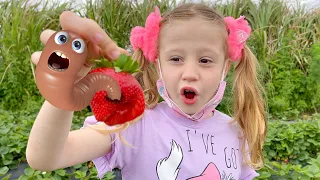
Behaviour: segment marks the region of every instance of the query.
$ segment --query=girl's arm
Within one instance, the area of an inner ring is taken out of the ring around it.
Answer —
[[[52,171],[61,168],[69,167],[81,163],[89,161],[98,157],[102,156],[111,150],[111,139],[110,135],[104,135],[92,129],[88,128],[72,131],[70,132],[73,114],[73,111],[66,111],[56,108],[46,101],[45,101],[35,121],[30,133],[26,153],[27,161],[32,168],[43,171]]]
[[[61,168],[67,167],[91,160],[97,157],[102,156],[111,150],[111,139],[110,135],[103,135],[96,131],[89,128],[85,128],[73,131],[70,132],[73,114],[73,111],[65,111],[52,106],[49,102],[45,101],[42,106],[31,130],[27,146],[26,155],[29,164],[33,169],[50,171]],[[67,29],[80,35],[92,43],[88,46],[88,59],[99,58],[103,56],[114,57],[113,59],[115,59],[122,53],[130,54],[127,51],[117,46],[117,45],[94,20],[86,18],[82,18],[70,11],[65,11],[60,16],[60,21],[62,29]],[[55,31],[50,30],[46,30],[41,33],[40,39],[44,45]],[[32,61],[35,65],[39,60],[41,52],[36,52],[32,54]],[[82,77],[87,74],[90,68],[83,66],[82,70],[79,72],[79,76]]]

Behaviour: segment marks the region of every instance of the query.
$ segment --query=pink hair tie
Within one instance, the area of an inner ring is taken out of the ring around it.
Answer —
[[[227,30],[229,34],[228,39],[228,56],[234,61],[238,61],[241,59],[242,55],[242,51],[246,42],[249,37],[251,32],[251,27],[247,24],[249,23],[245,20],[245,16],[241,16],[237,19],[233,19],[235,18],[229,16],[224,18],[225,23],[227,27]]]
[[[157,49],[158,37],[160,30],[160,23],[162,19],[160,12],[160,11],[156,5],[154,13],[153,11],[148,17],[147,16],[145,27],[142,27],[138,26],[133,28],[131,32],[130,41],[132,46],[134,50],[141,49],[144,55],[149,61],[154,62],[157,57]]]
[[[158,37],[160,30],[160,23],[162,19],[160,11],[156,5],[154,12],[150,13],[146,20],[145,27],[137,26],[132,29],[130,38],[130,42],[134,50],[141,49],[144,55],[149,61],[154,62],[157,57],[158,53],[157,47],[158,41]],[[249,23],[245,20],[245,16],[240,16],[237,20],[230,16],[224,18],[225,23],[229,34],[228,39],[228,54],[229,58],[233,61],[239,61],[242,55],[242,51],[246,42],[249,37],[251,32],[251,27],[247,24]]]

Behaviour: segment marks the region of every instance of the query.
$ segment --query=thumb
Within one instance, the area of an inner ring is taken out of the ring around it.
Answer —
[[[33,64],[37,65],[37,64],[39,61],[42,51],[36,51],[38,52],[34,52],[31,56],[31,59]]]

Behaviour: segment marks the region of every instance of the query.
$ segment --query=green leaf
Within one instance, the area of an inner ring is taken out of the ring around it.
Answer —
[[[268,153],[268,155],[272,157],[276,156],[276,152],[272,150],[271,149]]]
[[[14,161],[5,159],[1,162],[3,162],[3,165],[9,165],[13,163],[13,162]]]
[[[87,172],[88,170],[88,166],[86,165],[84,166],[83,166],[79,169],[82,171]]]
[[[116,177],[112,171],[110,171],[106,173],[105,176],[107,180],[112,180]]]
[[[137,72],[139,65],[140,64],[136,61],[134,61],[134,62],[131,69],[130,73],[132,73]]]
[[[123,70],[121,68],[116,66],[115,68],[114,66],[115,72],[121,72]]]
[[[132,67],[132,62],[134,61],[127,61],[124,66],[123,69],[123,71],[128,72],[130,72]]]
[[[2,167],[0,169],[0,176],[4,176],[9,170],[10,169],[6,166]]]
[[[62,178],[57,174],[56,174],[53,176],[54,180],[62,180]]]
[[[30,178],[26,175],[21,175],[23,176],[20,176],[18,180],[28,180]]]
[[[5,159],[9,160],[13,160],[14,158],[13,154],[5,154]]]
[[[261,171],[259,178],[269,178],[271,175],[271,173],[264,171],[262,173]]]
[[[125,72],[132,73],[137,72],[137,69],[139,65],[137,61],[135,61],[130,57],[132,56],[128,56],[124,54],[121,54],[118,59],[114,61],[114,66],[116,70],[116,72]],[[119,70],[121,69],[121,71]]]
[[[280,170],[280,172],[279,172],[281,176],[285,176],[283,175],[287,174],[284,170]]]
[[[66,171],[62,169],[61,170],[57,170],[54,172],[61,176],[65,176],[66,175]]]
[[[82,164],[77,164],[79,165],[71,166],[76,169],[77,169],[81,168]]]
[[[115,65],[120,68],[122,69],[127,61],[127,56],[125,54],[121,54],[117,60],[116,59],[116,64]]]
[[[86,176],[86,172],[80,171],[79,170],[75,172],[76,176],[75,174],[75,178],[80,179],[85,177]]]
[[[278,162],[274,161],[270,163],[272,164],[272,165],[279,169],[281,168],[281,164]]]
[[[0,134],[4,135],[8,133],[10,130],[10,128],[8,128],[2,127],[0,130]]]
[[[43,177],[45,177],[46,178],[51,176],[52,172],[47,172],[45,171],[41,173]]]
[[[36,170],[34,170],[30,167],[29,167],[25,169],[24,172],[27,176],[32,176],[35,171]]]
[[[108,68],[111,67],[109,68],[113,67],[113,62],[110,61],[106,59],[102,58],[101,60],[96,60],[95,63],[97,68],[100,67],[104,67]]]
[[[318,166],[317,168],[317,166],[313,164],[314,165],[309,166],[308,171],[309,172],[313,174],[319,173],[319,169],[320,170]]]
[[[1,180],[9,180],[11,176],[11,174],[8,174],[8,175],[2,178]],[[0,175],[1,177],[1,173]]]
[[[40,175],[41,173],[41,171],[35,171],[34,175]]]
[[[92,62],[96,64],[96,68],[104,67],[108,68],[111,67],[115,69],[115,72],[124,72],[133,73],[138,71],[138,69],[139,65],[137,61],[132,60],[132,58],[131,57],[124,54],[121,54],[117,60],[110,61],[104,58],[103,58],[99,60],[92,60]]]
[[[10,148],[5,146],[1,146],[0,149],[0,155],[3,155],[7,154],[10,150]]]

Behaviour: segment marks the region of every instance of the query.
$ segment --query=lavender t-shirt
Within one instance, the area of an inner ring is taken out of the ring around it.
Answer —
[[[103,177],[105,173],[115,168],[121,169],[122,177],[123,180],[207,180],[250,180],[260,175],[243,163],[241,148],[241,142],[239,138],[239,128],[234,124],[230,124],[231,117],[228,116],[216,110],[212,118],[196,122],[185,118],[179,115],[169,108],[165,102],[161,102],[153,109],[146,109],[143,118],[121,133],[123,137],[133,148],[126,145],[119,139],[117,135],[111,134],[112,140],[115,140],[112,146],[112,151],[99,158],[93,160],[98,172],[99,179]],[[94,116],[88,116],[85,121],[84,128],[89,124],[94,124],[97,122]]]

